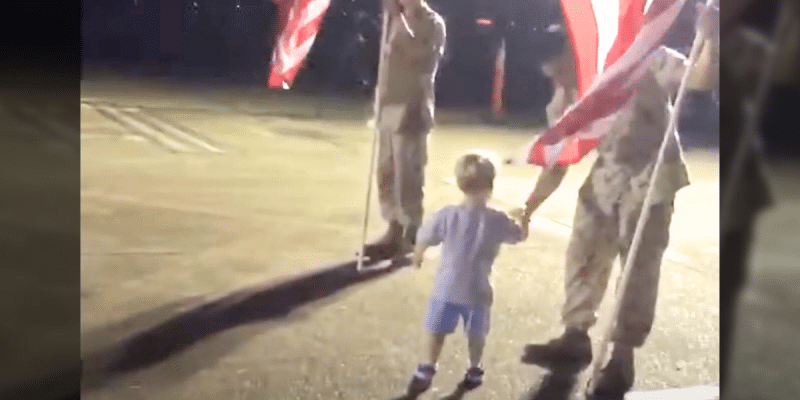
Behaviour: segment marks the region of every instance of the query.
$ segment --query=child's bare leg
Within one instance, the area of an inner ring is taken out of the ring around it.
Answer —
[[[483,352],[485,345],[485,337],[480,335],[468,335],[468,346],[470,362],[470,367],[480,367]]]
[[[490,311],[488,307],[477,307],[470,311],[467,327],[468,349],[469,351],[470,365],[465,375],[463,383],[466,389],[471,390],[476,388],[482,384],[484,372],[481,361],[489,328],[490,318]]]
[[[445,333],[430,333],[428,343],[428,363],[418,365],[411,382],[409,386],[409,393],[419,394],[427,390],[431,385],[433,377],[436,372],[436,365],[442,351],[446,335]]]
[[[446,333],[432,333],[429,338],[429,356],[428,360],[430,365],[435,366],[437,363],[442,351],[446,336]]]

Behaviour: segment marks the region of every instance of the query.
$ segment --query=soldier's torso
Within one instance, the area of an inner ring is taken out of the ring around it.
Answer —
[[[640,202],[644,200],[662,141],[670,119],[669,99],[667,94],[658,84],[653,77],[648,75],[642,81],[632,102],[612,126],[605,139],[597,148],[598,156],[585,183],[581,189],[582,195],[591,195],[604,212],[611,214],[616,204],[624,199],[630,199]],[[688,175],[679,140],[673,136],[668,143],[653,199],[653,204],[663,201],[669,201],[679,189],[689,184]]]
[[[382,55],[385,65],[384,76],[379,88],[381,108],[390,108],[391,112],[382,114],[382,124],[386,130],[407,134],[418,134],[428,132],[434,124],[435,92],[435,77],[441,58],[440,51],[431,51],[429,56],[418,59],[414,59],[407,56],[400,50],[389,48],[387,52]],[[421,41],[436,42],[439,28],[439,24],[443,25],[443,21],[439,15],[429,8],[424,7],[414,14],[415,21],[408,21],[414,27],[416,36],[428,39]],[[390,31],[401,27],[392,25],[402,23],[398,19],[390,22]]]
[[[408,57],[401,51],[389,47],[387,52],[383,54],[385,65],[385,77],[382,95],[385,103],[407,103],[416,101],[423,102],[434,96],[434,78],[439,66],[440,58],[437,54],[418,60]],[[430,9],[422,8],[415,15],[415,35],[427,38],[432,41],[437,32],[437,24],[441,22],[441,17]],[[399,19],[390,22],[390,30],[403,28],[393,24],[401,24]]]

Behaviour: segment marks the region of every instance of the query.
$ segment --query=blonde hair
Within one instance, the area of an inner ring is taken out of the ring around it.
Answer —
[[[474,151],[461,156],[456,162],[455,175],[459,189],[466,194],[478,194],[482,192],[493,190],[494,185],[494,180],[497,174],[497,164],[490,155]]]

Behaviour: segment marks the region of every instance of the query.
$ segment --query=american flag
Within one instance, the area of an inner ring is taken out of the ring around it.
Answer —
[[[330,3],[330,0],[279,0],[275,2],[278,7],[278,21],[281,28],[281,33],[276,42],[272,57],[272,67],[268,83],[269,88],[289,89],[293,83],[306,57],[310,51]]]
[[[560,0],[575,54],[578,89],[578,101],[551,127],[534,142],[528,154],[528,163],[541,166],[568,165],[576,163],[592,150],[599,145],[614,119],[632,100],[635,87],[647,71],[649,58],[659,47],[684,6],[685,0]]]

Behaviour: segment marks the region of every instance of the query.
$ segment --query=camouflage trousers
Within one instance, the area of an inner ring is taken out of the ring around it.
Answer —
[[[562,318],[565,325],[572,328],[587,329],[596,324],[598,308],[606,291],[615,259],[619,255],[624,266],[633,237],[641,209],[642,200],[623,195],[611,215],[602,212],[590,191],[582,189],[574,219],[573,228],[567,251],[565,281],[566,299],[562,312]],[[669,229],[673,211],[673,201],[652,205],[642,236],[622,303],[612,340],[616,343],[637,347],[643,345],[653,326],[662,258],[669,242]],[[621,289],[618,281],[617,290]]]
[[[377,176],[378,198],[380,204],[382,216],[386,221],[397,221],[404,225],[410,224],[418,226],[422,223],[425,174],[425,168],[427,164],[427,148],[428,132],[406,132],[402,130],[401,125],[402,112],[400,108],[395,109],[388,106],[384,108],[379,127],[379,138]]]

